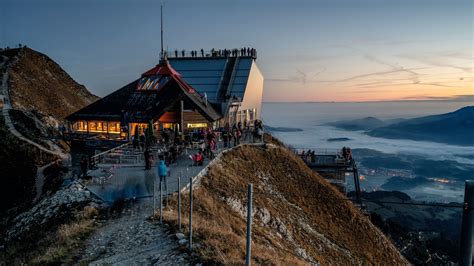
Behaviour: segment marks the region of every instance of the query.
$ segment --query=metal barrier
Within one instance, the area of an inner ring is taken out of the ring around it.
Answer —
[[[106,151],[100,153],[90,157],[90,165],[94,166],[102,162],[104,158],[107,154],[111,153],[119,149],[121,149],[128,145],[129,145],[129,143],[125,143],[123,144]]]

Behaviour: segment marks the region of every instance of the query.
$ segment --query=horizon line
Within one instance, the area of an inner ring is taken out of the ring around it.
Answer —
[[[354,101],[262,101],[262,103],[367,103],[398,102],[471,102],[474,106],[474,101],[467,99],[442,99],[436,100],[436,99],[414,100],[410,100],[407,99],[403,100],[376,100]]]

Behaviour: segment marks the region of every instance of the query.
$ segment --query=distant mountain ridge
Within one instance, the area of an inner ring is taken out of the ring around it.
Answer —
[[[410,119],[400,119],[384,121],[374,117],[368,117],[360,119],[338,121],[325,124],[339,129],[354,131],[365,131],[366,134],[371,136],[392,139],[407,139],[421,141],[427,141],[443,143],[455,145],[461,145],[474,146],[474,106],[467,106],[453,112],[439,115],[433,115]]]
[[[467,106],[453,112],[444,114],[427,116],[423,117],[410,119],[397,123],[373,129],[366,133],[369,135],[376,137],[380,137],[392,139],[407,139],[425,141],[430,141],[456,145],[463,145],[474,146],[474,106]]]
[[[337,128],[338,128],[346,130],[369,130],[387,125],[387,123],[377,118],[373,117],[366,117],[361,119],[347,120],[333,122],[326,124]]]

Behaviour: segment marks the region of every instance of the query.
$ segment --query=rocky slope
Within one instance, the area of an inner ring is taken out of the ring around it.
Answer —
[[[44,264],[70,263],[77,252],[78,247],[82,246],[82,241],[103,221],[99,215],[100,211],[107,207],[92,196],[82,185],[77,182],[72,182],[48,196],[44,197],[33,207],[17,216],[13,219],[12,224],[6,231],[3,238],[0,241],[0,264],[9,265]]]
[[[193,221],[196,250],[199,260],[210,263],[237,264],[245,262],[245,246],[246,188],[248,183],[254,184],[254,213],[252,255],[253,262],[259,264],[310,264],[333,265],[381,264],[402,265],[408,264],[389,240],[338,191],[320,176],[309,169],[302,161],[278,143],[265,146],[245,145],[221,154],[208,168],[207,172],[196,180],[197,188],[195,189]],[[176,224],[176,202],[172,202],[166,214],[166,220],[171,224]],[[187,196],[185,196],[183,209],[187,211]],[[188,222],[185,217],[184,224]]]
[[[53,119],[61,121],[66,116],[73,112],[78,110],[98,99],[98,97],[90,93],[84,86],[79,84],[70,77],[60,66],[47,56],[43,54],[28,48],[23,48],[18,51],[16,63],[8,70],[9,74],[9,85],[12,104],[14,109],[39,113],[46,117],[43,119]]]
[[[54,175],[47,175],[42,172],[38,174],[38,169],[48,171],[45,166],[59,159],[64,159],[62,155],[66,154],[68,147],[59,137],[58,125],[64,123],[64,117],[70,113],[75,111],[96,100],[97,97],[88,92],[83,86],[77,83],[56,63],[45,55],[25,47],[16,49],[9,49],[0,51],[0,95],[2,111],[0,115],[0,162],[0,175],[0,234],[10,218],[20,211],[29,208],[34,200],[45,192],[43,187],[54,191],[58,184],[57,176],[62,171],[56,171]],[[38,176],[43,177],[45,180],[36,180]]]

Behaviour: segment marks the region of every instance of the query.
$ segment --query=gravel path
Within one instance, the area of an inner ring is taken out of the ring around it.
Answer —
[[[36,147],[42,151],[50,154],[55,155],[65,160],[68,160],[68,155],[62,152],[60,148],[53,144],[54,150],[45,147],[25,137],[19,132],[15,128],[9,112],[12,108],[11,101],[9,95],[8,82],[8,71],[4,73],[1,70],[0,73],[2,76],[0,86],[0,92],[4,99],[4,104],[2,109],[2,113],[4,117],[5,122],[11,134],[15,135],[19,139],[28,143]],[[4,65],[5,62],[2,62],[2,68],[8,68],[18,60],[16,57],[14,62],[9,65]]]
[[[183,265],[188,264],[187,259],[187,253],[181,250],[175,235],[167,232],[165,228],[147,218],[151,216],[152,210],[152,200],[148,199],[144,199],[129,204],[123,210],[119,217],[114,219],[110,219],[107,223],[88,239],[86,246],[81,258],[81,262],[86,262],[95,265],[113,264],[118,265]]]

